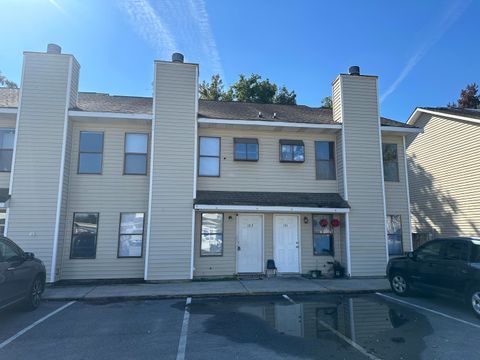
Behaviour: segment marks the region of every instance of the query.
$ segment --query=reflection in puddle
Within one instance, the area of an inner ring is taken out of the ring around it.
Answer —
[[[295,304],[280,302],[245,305],[240,305],[236,310],[240,313],[258,318],[263,321],[281,336],[295,337],[317,342],[337,342],[341,347],[345,345],[332,330],[336,331],[357,343],[371,353],[383,358],[398,358],[413,359],[418,358],[425,348],[424,338],[433,332],[427,319],[422,315],[404,308],[383,302],[374,297],[357,297],[359,298],[329,297],[319,301],[306,298],[302,301],[297,299]]]

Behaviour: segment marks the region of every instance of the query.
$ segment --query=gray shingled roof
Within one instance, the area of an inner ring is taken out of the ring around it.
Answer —
[[[197,191],[196,195],[195,204],[208,205],[232,205],[255,206],[276,206],[299,207],[330,208],[350,208],[349,204],[338,193],[302,193],[280,192],[239,192],[217,191]]]
[[[332,110],[318,107],[310,107],[303,105],[287,105],[213,101],[199,100],[199,117],[216,119],[249,120],[271,122],[275,121],[303,123],[330,124],[334,124]],[[103,93],[83,92],[79,92],[77,106],[71,110],[95,112],[107,112],[152,114],[152,97],[119,96],[111,95]],[[18,90],[0,88],[0,107],[18,107]],[[414,127],[404,123],[382,117],[381,120],[383,126]],[[262,113],[262,117],[259,117],[259,113]]]
[[[427,110],[434,111],[446,114],[462,116],[471,117],[471,118],[480,119],[480,109],[457,108],[450,107],[419,107],[416,109],[423,109]]]

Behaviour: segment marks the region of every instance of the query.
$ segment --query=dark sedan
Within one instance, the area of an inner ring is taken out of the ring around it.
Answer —
[[[34,310],[39,306],[41,297],[45,286],[46,272],[44,264],[31,253],[25,252],[11,240],[4,237],[0,237],[0,311],[8,306],[21,303],[28,309]]]
[[[405,257],[392,258],[389,262],[387,268],[387,274],[393,291],[398,295],[405,296],[410,292],[412,286],[432,292],[453,295],[461,295],[476,315],[480,317],[480,239],[474,238],[445,238],[427,242],[411,253],[407,253]]]

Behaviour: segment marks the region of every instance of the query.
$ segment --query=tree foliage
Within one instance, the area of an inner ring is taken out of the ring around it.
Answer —
[[[322,108],[329,108],[329,109],[333,108],[332,97],[330,96],[326,96],[328,97],[325,97],[321,100],[321,104]]]
[[[10,80],[9,80],[3,75],[2,74],[0,70],[0,86],[13,89],[17,89],[18,87],[18,85],[14,82]]]
[[[269,79],[263,80],[261,76],[257,74],[253,74],[248,77],[240,73],[239,79],[235,83],[231,85],[227,91],[223,91],[223,82],[218,74],[213,76],[210,83],[202,82],[199,89],[201,99],[211,100],[232,101],[259,103],[270,103],[296,105],[296,92],[290,91],[283,85],[280,89],[275,83],[271,83]]]
[[[457,101],[457,103],[449,103],[448,106],[451,107],[467,108],[471,108],[475,109],[480,108],[480,97],[478,93],[478,85],[475,83],[470,83],[465,88],[461,90],[460,97]]]

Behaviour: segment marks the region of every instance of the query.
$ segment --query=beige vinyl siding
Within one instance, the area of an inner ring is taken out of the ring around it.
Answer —
[[[155,127],[153,177],[151,192],[151,218],[152,218],[147,276],[147,280],[189,279],[191,275],[192,251],[192,227],[195,156],[197,81],[198,67],[192,64],[156,62],[154,126]]]
[[[382,177],[381,137],[379,133],[378,100],[377,79],[373,77],[340,75],[343,106],[343,128],[345,139],[347,179],[348,201],[351,207],[350,218],[350,239],[352,276],[382,276],[385,272],[387,258],[386,249],[384,200]]]
[[[51,264],[57,205],[59,179],[66,105],[68,104],[67,93],[69,64],[72,56],[47,54],[25,53],[24,58],[24,72],[22,80],[22,98],[20,104],[19,122],[17,126],[18,137],[17,138],[12,195],[10,202],[8,236],[15,240],[25,251],[33,251],[46,265],[48,280]]]
[[[339,106],[333,106],[333,120],[340,123],[342,122],[343,112],[342,106],[341,105],[342,101],[341,82],[341,77],[339,76],[333,81],[332,86],[332,105],[335,104]]]
[[[110,121],[73,121],[72,124],[69,174],[70,178],[68,185],[68,202],[65,225],[61,240],[64,244],[61,279],[84,279],[143,278],[144,272],[144,258],[117,258],[120,212],[145,212],[145,218],[143,245],[143,251],[145,252],[148,200],[149,176],[141,175],[123,175],[125,134],[133,132],[144,133],[150,133],[150,124],[142,122],[130,122],[119,120]],[[70,259],[70,253],[73,216],[75,212],[99,212],[96,259]],[[104,132],[103,166],[101,175],[95,174],[78,174],[79,142],[81,131],[99,131]]]
[[[414,124],[424,129],[424,133],[418,135],[408,147],[407,151],[409,163],[409,178],[413,232],[433,232],[433,236],[480,236],[480,179],[478,172],[480,165],[480,124],[427,114],[423,114]]]
[[[199,190],[238,191],[325,192],[338,192],[337,182],[333,180],[316,180],[315,157],[315,140],[336,141],[335,135],[313,130],[306,132],[293,131],[251,130],[208,128],[200,127],[198,136],[210,136],[221,137],[220,172],[220,177],[198,177],[197,184]],[[305,163],[283,163],[279,161],[279,139],[303,140],[305,147]],[[259,145],[259,160],[255,162],[251,161],[234,161],[234,137],[257,138]]]
[[[335,158],[336,164],[336,172],[338,188],[338,192],[345,200],[344,174],[344,164],[342,143],[343,143],[342,131],[339,131],[336,136]]]
[[[16,127],[16,116],[13,114],[0,114],[0,129],[15,129]],[[10,178],[10,176],[11,172],[0,172],[0,188],[9,188]]]
[[[236,252],[237,236],[237,216],[242,215],[237,213],[224,213],[224,235],[223,256],[200,256],[201,232],[201,212],[196,212],[195,241],[194,276],[198,278],[207,277],[213,277],[232,276],[236,274]],[[300,251],[299,255],[301,266],[301,273],[307,274],[312,270],[322,270],[323,275],[332,276],[331,265],[327,263],[333,261],[333,257],[329,256],[315,256],[313,253],[313,241],[312,214],[308,213],[290,214],[298,217],[299,221]],[[264,252],[263,266],[265,270],[267,259],[274,259],[274,240],[273,236],[274,214],[270,213],[263,213],[263,236]],[[334,234],[335,259],[340,260],[342,255],[342,241],[340,229],[335,229]],[[306,216],[308,220],[308,224],[303,223]],[[340,216],[333,216],[338,219],[342,222]]]
[[[401,215],[402,231],[402,243],[404,251],[410,251],[410,236],[409,217],[408,200],[406,180],[407,172],[405,168],[405,156],[403,146],[403,136],[396,136],[391,135],[387,136],[382,136],[382,142],[384,143],[397,144],[398,169],[399,171],[399,182],[385,181],[385,191],[387,215]]]

